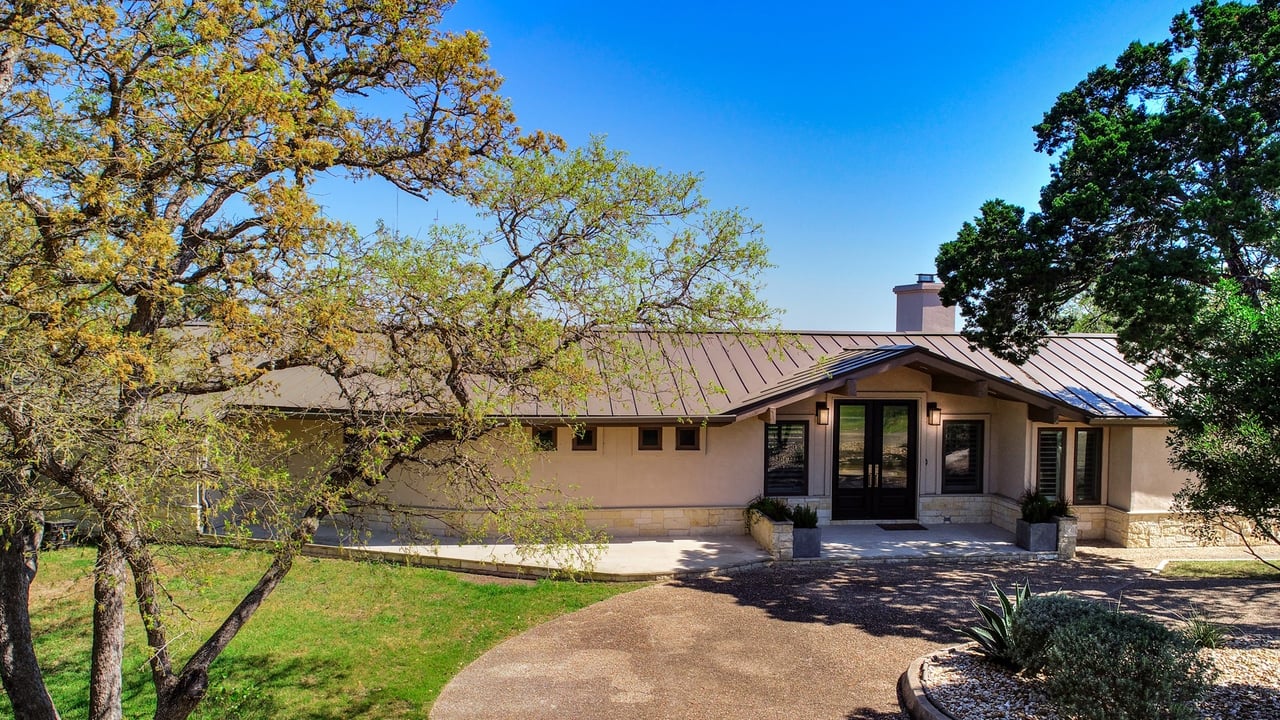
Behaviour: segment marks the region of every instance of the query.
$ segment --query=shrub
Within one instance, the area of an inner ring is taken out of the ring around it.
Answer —
[[[1044,658],[1045,689],[1061,713],[1085,720],[1124,720],[1176,719],[1196,717],[1193,702],[1204,694],[1209,676],[1209,665],[1198,657],[1196,646],[1184,636],[1146,617],[1124,612],[1089,613],[1053,630]]]
[[[790,509],[783,500],[777,498],[773,498],[758,496],[749,503],[747,507],[748,511],[755,510],[772,520],[776,522],[791,519]]]
[[[1018,605],[1018,611],[1011,623],[1011,656],[1016,666],[1029,675],[1040,671],[1054,630],[1078,619],[1097,614],[1115,612],[1108,604],[1063,593],[1050,593],[1035,596]]]
[[[816,509],[808,505],[798,505],[790,508],[790,515],[795,528],[816,528],[818,525],[818,515]]]
[[[1044,495],[1036,491],[1028,490],[1021,498],[1020,503],[1022,519],[1030,523],[1043,523],[1051,521],[1054,513],[1054,502]]]
[[[1183,624],[1181,631],[1184,636],[1198,647],[1213,649],[1221,647],[1228,636],[1228,628],[1209,620],[1197,608],[1192,608],[1188,614],[1179,617]]]
[[[978,643],[980,652],[992,660],[1004,666],[1016,669],[1018,666],[1011,653],[1012,621],[1020,609],[1031,597],[1029,584],[1014,587],[1014,599],[1010,599],[1000,588],[993,583],[1000,607],[999,611],[973,600],[973,605],[983,620],[983,624],[972,627],[955,629],[958,633]]]

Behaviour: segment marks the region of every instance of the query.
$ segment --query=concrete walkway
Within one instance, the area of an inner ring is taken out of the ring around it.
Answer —
[[[1036,555],[1015,547],[1012,534],[991,525],[944,524],[917,530],[887,530],[874,524],[824,526],[821,563],[898,562],[913,560],[1010,560],[1051,557],[1053,553]],[[772,558],[748,535],[695,538],[617,539],[605,545],[585,577],[601,581],[663,580],[739,571],[772,562]],[[408,561],[421,565],[490,574],[540,576],[568,567],[581,567],[581,557],[499,543],[462,545],[448,539],[435,544],[406,544],[385,533],[375,533],[358,546],[343,538],[341,530],[323,526],[309,552],[319,555],[336,555]]]
[[[976,622],[970,599],[990,602],[992,581],[1005,588],[1028,580],[1037,591],[1066,589],[1123,600],[1124,607],[1171,617],[1195,605],[1208,617],[1243,632],[1280,632],[1280,582],[1177,580],[1162,577],[1143,567],[1154,555],[1144,552],[1141,564],[1088,548],[1071,562],[938,563],[917,561],[852,565],[786,564],[743,571],[729,577],[707,577],[670,582],[618,596],[530,630],[490,650],[449,682],[433,706],[432,720],[491,719],[626,718],[630,719],[784,717],[881,720],[901,718],[894,684],[913,658],[961,639],[951,628]]]

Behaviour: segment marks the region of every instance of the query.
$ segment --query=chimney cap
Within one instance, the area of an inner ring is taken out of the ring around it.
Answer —
[[[917,277],[917,283],[931,283],[935,282],[935,273],[918,273],[916,277]]]

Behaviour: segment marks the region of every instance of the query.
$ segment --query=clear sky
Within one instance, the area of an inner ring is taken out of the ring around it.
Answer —
[[[983,3],[622,1],[462,0],[446,17],[447,27],[480,30],[491,42],[491,62],[506,79],[505,89],[523,128],[553,131],[578,146],[597,133],[637,162],[703,174],[706,194],[717,206],[739,206],[763,225],[773,267],[766,276],[765,298],[784,311],[781,322],[788,329],[893,330],[893,287],[932,269],[937,246],[953,237],[984,200],[999,197],[1031,207],[1048,175],[1049,158],[1034,152],[1032,129],[1059,93],[1072,87],[1096,66],[1111,62],[1130,42],[1164,39],[1172,17],[1191,3],[1154,0]],[[384,187],[332,193],[329,210],[367,227],[379,216],[414,234],[435,221],[456,221],[447,205],[400,197]]]

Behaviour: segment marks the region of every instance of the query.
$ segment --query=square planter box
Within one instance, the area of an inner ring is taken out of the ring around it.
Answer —
[[[815,558],[820,556],[821,544],[821,528],[793,528],[793,558]]]
[[[1057,548],[1058,533],[1056,522],[1042,523],[1030,523],[1019,518],[1016,528],[1016,544],[1021,548],[1034,552],[1054,552]]]

